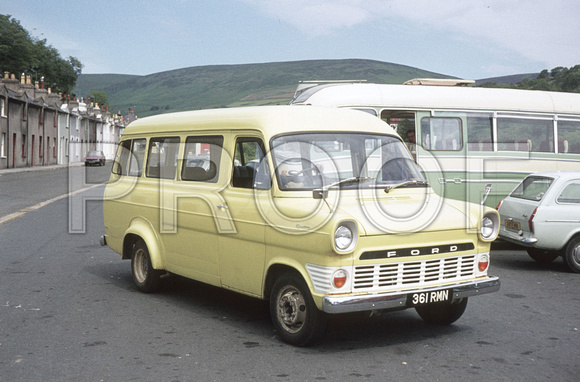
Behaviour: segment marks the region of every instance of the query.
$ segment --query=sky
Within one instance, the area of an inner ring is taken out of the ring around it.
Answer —
[[[36,38],[43,39],[58,50],[63,58],[75,57],[81,61],[84,74],[109,73],[144,75],[195,66],[259,63],[322,59],[369,59],[410,66],[442,74],[468,79],[478,79],[522,73],[532,73],[561,66],[570,67],[580,64],[580,5],[578,0],[151,0],[0,0],[0,14],[9,14]]]

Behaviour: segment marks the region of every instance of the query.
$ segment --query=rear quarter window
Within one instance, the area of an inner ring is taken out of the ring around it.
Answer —
[[[574,183],[568,184],[562,191],[558,197],[557,200],[558,203],[565,203],[580,204],[580,181]]]

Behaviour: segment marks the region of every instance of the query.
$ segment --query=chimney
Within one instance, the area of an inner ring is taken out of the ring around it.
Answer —
[[[19,89],[20,85],[19,81],[16,78],[14,74],[10,74],[9,72],[5,72],[4,75],[4,79],[2,82],[7,88],[16,91]]]

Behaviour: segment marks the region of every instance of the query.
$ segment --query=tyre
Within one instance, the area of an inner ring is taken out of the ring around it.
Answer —
[[[541,264],[548,264],[552,262],[557,258],[559,257],[559,254],[556,252],[549,251],[541,249],[535,248],[527,248],[526,250],[528,254],[532,259]]]
[[[566,264],[573,272],[580,273],[580,237],[576,237],[571,239],[566,248],[564,256],[564,261]]]
[[[270,311],[273,323],[276,330],[283,341],[296,346],[305,346],[310,344],[317,340],[323,333],[326,325],[326,316],[315,305],[308,288],[301,276],[291,273],[287,273],[278,278],[274,284],[270,296]]]
[[[458,299],[451,302],[441,302],[416,306],[415,308],[420,317],[427,323],[439,325],[448,325],[454,322],[460,318],[466,309],[468,298]]]
[[[141,239],[134,245],[131,260],[132,278],[138,290],[145,293],[152,293],[159,290],[161,282],[161,276],[162,272],[153,268],[152,265],[148,249],[145,243]]]

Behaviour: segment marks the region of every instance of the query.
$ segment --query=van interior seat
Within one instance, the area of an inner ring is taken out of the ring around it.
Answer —
[[[232,182],[234,187],[251,188],[253,187],[254,179],[254,168],[250,166],[234,166]]]

